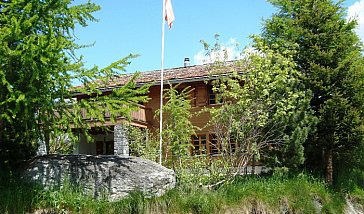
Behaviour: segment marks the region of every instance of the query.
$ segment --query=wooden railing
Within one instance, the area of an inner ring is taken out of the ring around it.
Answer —
[[[146,123],[150,123],[152,120],[152,111],[151,109],[146,107],[143,105],[138,105],[139,110],[133,111],[131,113],[131,117],[132,121]],[[83,119],[86,120],[92,120],[94,119],[90,116],[92,115],[88,115],[86,109],[81,109],[81,114]],[[105,110],[104,117],[106,120],[110,118],[110,112]],[[120,116],[118,117],[115,118],[117,119],[121,119],[124,117]]]

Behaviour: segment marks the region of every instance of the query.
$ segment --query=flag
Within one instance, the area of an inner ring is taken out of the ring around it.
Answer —
[[[175,19],[173,10],[171,0],[165,0],[165,20],[166,20],[170,30],[171,26],[172,27],[173,22]]]

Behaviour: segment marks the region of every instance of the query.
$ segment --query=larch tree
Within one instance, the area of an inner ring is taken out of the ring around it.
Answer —
[[[168,155],[171,155],[172,166],[178,173],[182,168],[186,167],[184,159],[190,155],[191,141],[191,136],[195,134],[196,127],[192,124],[191,119],[194,116],[191,112],[191,100],[190,95],[193,90],[191,87],[187,87],[179,89],[180,84],[174,85],[170,84],[168,89],[165,90],[164,98],[167,100],[163,107],[163,114],[165,114],[165,118],[163,122],[163,130],[162,134],[163,138],[166,143],[165,148],[165,161],[169,160],[168,159]],[[157,116],[158,114],[161,112],[157,112]]]
[[[87,132],[89,125],[83,121],[80,111],[84,109],[96,120],[103,123],[105,110],[111,112],[111,120],[120,115],[127,117],[129,112],[137,107],[133,103],[144,102],[146,98],[143,94],[147,91],[147,87],[137,88],[132,80],[124,86],[113,91],[110,96],[102,96],[102,89],[120,73],[135,55],[130,55],[118,61],[103,69],[96,67],[89,69],[84,69],[82,58],[76,55],[75,51],[83,46],[75,43],[74,29],[78,26],[85,27],[89,21],[96,21],[92,14],[101,8],[90,2],[75,6],[71,0],[1,0],[0,5],[0,148],[1,164],[8,163],[10,159],[14,160],[28,157],[39,139],[49,142],[51,138],[63,133],[73,136],[72,128],[81,128]],[[90,97],[79,102],[72,98],[72,93],[76,91],[85,94]],[[74,88],[72,83],[78,81],[83,87]]]
[[[364,87],[363,83],[364,73],[362,49],[362,45],[354,30],[357,24],[355,20],[345,20],[346,11],[341,1],[323,0],[269,0],[278,10],[270,19],[266,20],[261,36],[267,46],[283,54],[288,50],[296,50],[293,58],[299,71],[303,74],[303,81],[307,90],[311,90],[314,96],[311,101],[311,107],[319,121],[316,127],[316,131],[307,141],[306,152],[308,160],[308,164],[319,163],[323,166],[326,180],[331,185],[333,181],[334,162],[345,162],[344,154],[359,152],[355,150],[363,145],[363,125]]]

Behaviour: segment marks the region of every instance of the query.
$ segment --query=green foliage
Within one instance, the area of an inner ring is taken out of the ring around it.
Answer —
[[[266,163],[270,163],[274,166],[285,166],[295,170],[304,162],[303,145],[315,121],[309,108],[309,101],[312,95],[310,91],[305,91],[301,79],[301,74],[295,68],[296,66],[291,57],[292,53],[288,52],[284,55],[271,50],[256,38],[255,45],[257,49],[256,53],[247,54],[245,58],[231,65],[218,64],[218,68],[212,67],[212,71],[224,69],[231,72],[213,82],[214,90],[223,101],[222,105],[217,108],[211,108],[212,119],[209,124],[213,126],[218,140],[222,146],[222,153],[227,155],[221,158],[228,161],[230,167],[244,168],[255,157],[259,159],[262,154]],[[235,143],[235,147],[230,146]]]
[[[154,134],[147,129],[142,129],[131,125],[127,127],[128,133],[127,131],[128,137],[129,147],[131,156],[135,156],[140,157],[157,162],[159,155],[159,139]]]
[[[227,164],[222,157],[218,159],[217,158],[209,157],[206,155],[197,155],[184,158],[185,167],[178,170],[177,179],[179,188],[186,190],[194,191],[202,188],[208,188],[213,189],[217,186],[221,185],[221,183],[225,182],[227,177],[231,175],[229,171],[230,168]]]
[[[56,130],[52,131],[52,136],[55,136],[51,138],[49,144],[49,153],[53,154],[57,153],[64,154],[72,154],[72,153],[74,149],[74,144],[73,142],[77,139],[72,139],[72,137],[75,138],[75,136],[70,136],[66,134],[64,134],[62,130]]]
[[[356,20],[345,20],[346,13],[341,1],[299,0],[295,1],[285,0],[272,0],[270,1],[279,11],[270,19],[266,20],[261,36],[265,44],[284,55],[288,50],[295,50],[293,57],[298,69],[303,75],[305,88],[312,91],[314,95],[311,101],[311,107],[319,120],[316,134],[311,136],[307,144],[309,165],[320,167],[319,162],[326,162],[326,178],[332,177],[330,172],[333,167],[329,165],[331,157],[327,156],[326,160],[321,160],[322,152],[332,153],[334,157],[334,162],[347,162],[342,154],[355,153],[363,142],[363,113],[364,95],[363,88],[364,70],[363,57],[361,53],[362,45],[354,31],[357,24]],[[331,182],[332,178],[327,180]]]
[[[90,2],[75,6],[70,0],[50,1],[33,0],[35,1],[18,0],[20,1],[0,1],[0,118],[0,147],[1,157],[7,156],[8,150],[3,148],[3,144],[20,144],[29,153],[29,148],[36,147],[37,139],[41,139],[49,143],[50,139],[57,138],[61,131],[69,136],[73,135],[72,128],[80,128],[86,131],[90,128],[90,124],[85,123],[80,112],[83,111],[96,122],[104,122],[104,113],[109,111],[112,121],[118,116],[128,117],[129,113],[138,107],[134,103],[147,101],[143,95],[147,92],[148,85],[138,89],[133,81],[136,77],[122,87],[113,90],[110,96],[102,96],[102,91],[112,79],[123,71],[125,67],[135,55],[131,55],[115,62],[105,68],[100,69],[96,66],[91,69],[84,69],[82,58],[75,55],[75,51],[85,46],[75,44],[74,30],[77,25],[85,27],[89,21],[96,21],[92,14],[101,8]],[[77,101],[71,97],[79,93],[84,94],[88,99]],[[83,83],[82,87],[72,87],[74,82]],[[1,159],[1,164],[8,160]]]
[[[39,193],[41,189],[34,186],[28,184],[16,177],[10,175],[6,172],[0,170],[0,213],[24,213],[31,210],[34,205],[34,201],[38,199]]]
[[[163,196],[158,198],[145,198],[140,192],[132,192],[129,197],[122,200],[113,202],[109,202],[103,199],[96,200],[91,197],[82,193],[76,188],[66,184],[61,188],[52,190],[42,190],[13,177],[10,179],[1,176],[0,189],[0,213],[25,213],[39,211],[58,213],[236,213],[240,212],[249,213],[255,212],[276,213],[280,212],[299,213],[317,213],[316,207],[318,202],[322,207],[321,213],[341,213],[345,203],[344,198],[328,190],[324,183],[302,174],[294,178],[277,176],[269,177],[244,177],[238,178],[231,183],[222,185],[221,187],[215,190],[195,189],[179,187],[168,192]],[[349,197],[362,205],[363,199],[363,193],[362,189],[356,189]]]
[[[179,85],[173,86],[171,84],[169,89],[165,90],[164,98],[168,101],[163,105],[163,112],[166,116],[164,117],[163,126],[163,141],[166,142],[166,149],[165,153],[168,158],[168,152],[171,156],[172,164],[173,168],[177,165],[182,168],[182,158],[189,155],[189,149],[191,145],[191,136],[195,134],[195,128],[192,124],[190,119],[192,118],[191,109],[191,105],[190,101],[189,96],[192,90],[188,87],[184,88],[179,92],[177,89]]]
[[[355,203],[363,205],[364,203],[364,190],[361,188],[357,188],[357,187],[351,191],[350,196],[351,201],[355,202]]]
[[[351,152],[341,153],[339,159],[346,161],[336,161],[335,164],[337,170],[334,171],[334,186],[335,190],[339,191],[345,194],[349,192],[354,192],[359,189],[364,189],[364,164],[362,160],[364,159],[364,144],[362,147],[357,149],[355,153]],[[349,164],[352,167],[348,167]]]

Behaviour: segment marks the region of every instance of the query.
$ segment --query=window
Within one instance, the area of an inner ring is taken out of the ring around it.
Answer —
[[[232,154],[236,153],[237,149],[237,142],[233,140],[230,142],[230,153]]]
[[[222,147],[221,149],[221,145],[218,141],[215,134],[209,134],[209,141],[210,151],[210,155],[216,155],[221,153]]]
[[[199,135],[191,137],[191,141],[192,145],[191,152],[192,155],[205,155],[216,156],[221,154],[224,153],[224,155],[234,155],[238,151],[239,145],[234,139],[231,139],[229,145],[226,145],[226,148],[223,149],[223,145],[219,142],[216,135],[214,134],[199,134]]]
[[[194,155],[216,155],[221,153],[221,146],[218,142],[215,135],[213,134],[200,134],[202,135],[192,136],[192,143],[193,147],[191,152],[193,156]]]
[[[208,104],[211,105],[217,104],[221,103],[219,99],[218,100],[218,96],[214,91],[212,85],[209,85],[208,88]]]
[[[202,155],[207,153],[207,149],[206,144],[207,146],[207,140],[206,135],[196,135],[198,136],[193,136],[192,139],[193,148],[192,155]]]

